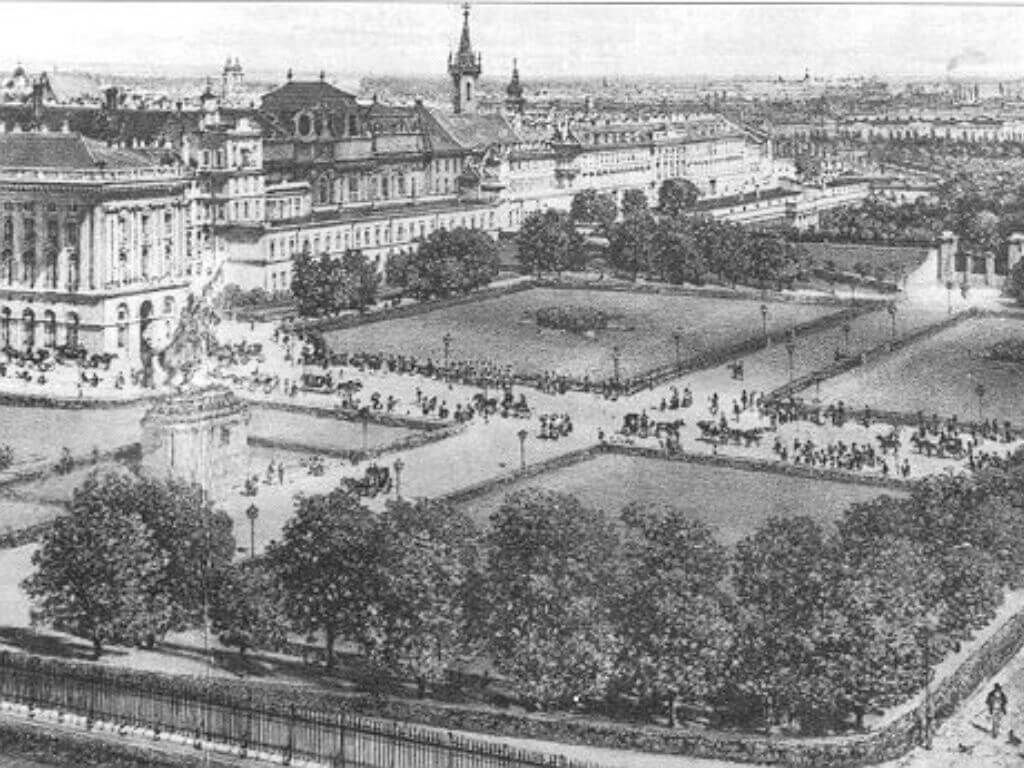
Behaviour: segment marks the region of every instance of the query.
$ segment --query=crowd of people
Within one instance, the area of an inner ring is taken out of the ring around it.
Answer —
[[[898,454],[889,456],[869,442],[860,443],[854,442],[847,443],[841,440],[819,445],[810,439],[800,440],[797,436],[793,440],[791,449],[778,436],[773,443],[773,452],[782,461],[788,461],[797,465],[860,472],[866,470],[878,470],[883,477],[897,474],[905,479],[911,475],[910,462],[905,456],[901,463]]]

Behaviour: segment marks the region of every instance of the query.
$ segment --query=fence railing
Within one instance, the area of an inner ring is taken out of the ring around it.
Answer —
[[[375,768],[589,768],[558,755],[543,754],[403,724],[371,720],[336,711],[259,704],[216,690],[202,690],[199,682],[191,692],[178,678],[159,691],[159,676],[141,675],[137,681],[111,680],[107,670],[41,660],[27,655],[0,653],[0,701],[17,705],[32,714],[49,713],[63,719],[73,716],[84,718],[88,728],[112,725],[147,731],[156,739],[189,740],[198,747],[215,745],[232,748],[235,753],[290,764],[304,763]]]

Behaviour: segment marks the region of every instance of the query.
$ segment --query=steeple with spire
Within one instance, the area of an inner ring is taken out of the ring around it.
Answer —
[[[463,7],[463,24],[458,52],[453,56],[450,52],[448,59],[448,72],[453,82],[453,109],[456,114],[475,111],[477,99],[477,82],[482,70],[482,60],[480,55],[473,52],[470,40],[469,21],[470,6],[467,2]]]
[[[516,58],[514,59],[511,79],[506,89],[506,98],[505,105],[507,110],[515,114],[522,114],[525,107],[525,100],[523,97],[523,88],[520,82],[520,77]]]

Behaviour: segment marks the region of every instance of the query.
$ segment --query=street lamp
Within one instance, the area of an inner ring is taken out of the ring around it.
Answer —
[[[450,332],[446,332],[442,339],[444,350],[444,375],[446,382],[448,379],[448,374],[450,350],[452,339]]]
[[[617,386],[620,380],[620,349],[616,344],[612,349],[614,376],[614,380]]]
[[[250,523],[250,557],[251,559],[255,557],[255,524],[259,514],[259,510],[255,504],[251,504],[246,510],[246,515]]]
[[[675,345],[675,351],[676,367],[677,373],[681,368],[681,333],[677,331],[672,334]]]
[[[767,319],[769,312],[768,306],[763,303],[760,306],[760,310],[762,318],[762,329],[766,348],[769,344],[769,339],[767,329]]]
[[[896,324],[897,310],[895,302],[890,302],[887,306],[887,311],[891,319],[891,332],[892,338],[895,342],[896,336]]]
[[[979,421],[983,421],[983,399],[986,393],[986,388],[982,383],[978,383],[975,387],[974,391],[978,399]]]
[[[788,357],[789,379],[789,383],[792,387],[794,374],[793,365],[793,361],[796,345],[794,340],[792,339],[786,342],[785,347]]]
[[[526,429],[521,429],[517,434],[520,444],[520,464],[521,470],[525,470],[526,468],[525,443],[528,436],[528,433]]]
[[[401,500],[401,473],[405,466],[404,462],[399,456],[394,462],[393,466],[395,474],[395,485],[396,499]]]
[[[933,636],[939,625],[938,618],[933,612],[929,612],[924,618],[919,628],[921,635],[924,692],[923,713],[923,746],[928,750],[932,749],[933,711],[931,696],[931,647]]]

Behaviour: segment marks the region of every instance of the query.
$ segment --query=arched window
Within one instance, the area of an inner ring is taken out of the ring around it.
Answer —
[[[128,340],[128,333],[129,313],[126,304],[120,304],[117,309],[117,348],[126,348]]]
[[[24,285],[34,286],[36,275],[36,263],[34,250],[29,249],[23,253],[22,264],[22,277]]]
[[[66,318],[66,345],[72,349],[77,349],[79,345],[79,329],[80,321],[78,315],[73,312],[69,312]]]
[[[43,316],[43,346],[51,349],[56,347],[57,341],[57,324],[56,317],[53,311],[47,309]]]
[[[11,310],[5,307],[0,310],[0,348],[6,349],[11,346]]]
[[[27,309],[23,312],[22,321],[22,332],[23,346],[27,349],[32,349],[35,345],[35,316],[32,310]]]
[[[319,178],[318,191],[318,202],[321,204],[326,204],[330,202],[330,182],[326,175]]]

